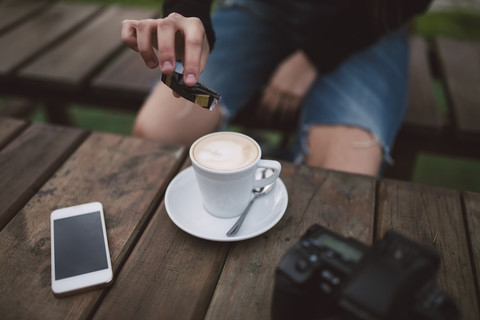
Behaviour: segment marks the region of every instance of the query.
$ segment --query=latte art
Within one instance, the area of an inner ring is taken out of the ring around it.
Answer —
[[[259,155],[259,150],[256,144],[248,138],[240,134],[222,132],[209,135],[198,141],[193,150],[193,156],[198,163],[203,166],[214,170],[229,171],[243,168],[255,162]]]

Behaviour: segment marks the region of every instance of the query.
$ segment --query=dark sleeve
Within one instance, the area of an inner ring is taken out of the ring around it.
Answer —
[[[173,12],[179,13],[185,17],[195,17],[199,18],[202,22],[204,26],[206,34],[207,39],[210,47],[210,51],[213,49],[215,41],[215,34],[212,26],[210,14],[211,8],[212,0],[165,0],[163,7],[163,17],[167,16]]]
[[[315,27],[308,31],[310,33],[307,39],[315,39],[316,34],[322,33],[321,41],[308,41],[302,47],[306,54],[317,67],[319,71],[324,73],[332,71],[351,55],[364,49],[374,44],[381,37],[391,31],[396,29],[405,24],[416,15],[421,13],[426,10],[431,0],[354,0],[346,2],[347,6],[343,9],[345,15],[339,24],[334,24],[330,30],[326,32],[319,31],[324,26]]]

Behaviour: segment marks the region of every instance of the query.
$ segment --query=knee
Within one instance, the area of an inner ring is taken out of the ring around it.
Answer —
[[[137,118],[134,123],[132,134],[137,137],[148,138],[155,138],[155,136],[153,132],[149,128],[148,123],[144,122],[142,118],[138,117]]]
[[[135,121],[132,132],[133,135],[139,137],[145,137],[145,133],[143,128],[141,124],[140,124],[136,121]]]

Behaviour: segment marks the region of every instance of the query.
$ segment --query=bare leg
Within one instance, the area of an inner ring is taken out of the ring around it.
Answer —
[[[133,131],[134,135],[170,143],[189,145],[202,135],[215,131],[217,129],[222,117],[218,106],[211,111],[200,107],[182,98],[173,97],[172,90],[161,82],[158,82],[151,94],[142,107],[136,119]]]
[[[310,152],[306,159],[306,164],[330,169],[368,175],[376,176],[380,167],[382,160],[383,152],[379,143],[371,133],[361,128],[338,125],[321,125],[312,127],[308,136],[308,144]]]

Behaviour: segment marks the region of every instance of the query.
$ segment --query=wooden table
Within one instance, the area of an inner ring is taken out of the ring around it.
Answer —
[[[368,244],[391,228],[441,252],[441,266],[438,276],[438,284],[456,299],[465,319],[479,319],[478,288],[480,248],[480,194],[466,193],[424,185],[343,173],[284,163],[281,177],[288,189],[289,201],[285,215],[276,226],[264,234],[245,241],[226,243],[202,240],[180,230],[168,217],[163,200],[167,184],[188,163],[187,148],[134,138],[5,118],[0,118],[0,275],[0,314],[2,319],[80,319],[84,318],[139,319],[268,319],[275,267],[283,253],[314,223],[318,223],[344,235],[354,237]],[[49,218],[52,209],[100,200],[104,206],[115,281],[111,287],[59,299],[51,293],[50,231]]]

